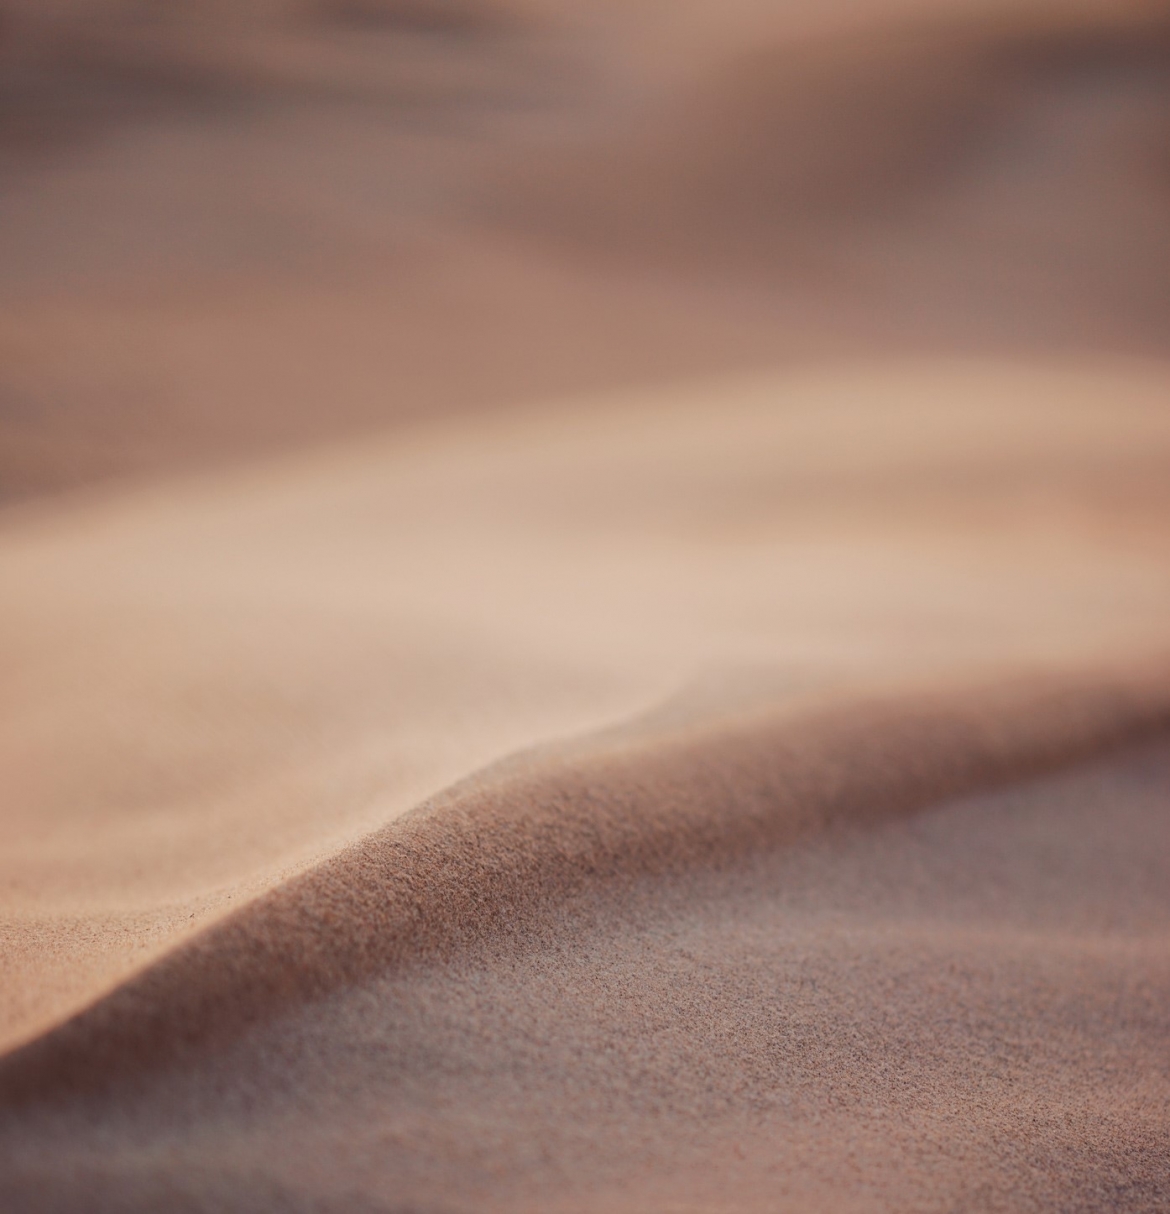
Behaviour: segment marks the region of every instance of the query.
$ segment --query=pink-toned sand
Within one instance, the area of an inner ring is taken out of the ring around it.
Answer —
[[[1170,185],[1170,18],[1160,6],[937,4],[248,4],[176,11],[66,2],[8,4],[0,41],[0,492],[0,1209],[22,1211],[611,1211],[1162,1210],[1170,1208]]]

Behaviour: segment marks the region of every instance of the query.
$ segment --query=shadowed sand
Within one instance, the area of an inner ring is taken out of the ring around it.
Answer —
[[[707,915],[704,883],[760,882],[760,915],[779,890],[757,874],[818,831],[863,855],[867,832],[967,792],[999,787],[1164,731],[1169,723],[1166,373],[1154,364],[906,363],[702,385],[461,423],[233,473],[10,513],[3,538],[8,690],[4,765],[15,799],[3,877],[9,921],[7,1033],[15,1046],[3,1065],[10,1200],[31,1209],[71,1208],[94,1185],[111,1208],[148,1208],[165,1194],[194,1208],[408,1203],[633,1208],[644,1185],[681,1208],[709,1208],[672,1188],[675,1156],[698,1166],[723,1125],[695,1105],[622,1087],[617,1073],[556,1051],[504,1125],[462,1126],[381,1077],[429,1059],[446,1076],[446,1045],[372,1045],[402,1030],[395,999],[454,1000],[446,1031],[491,1037],[472,1065],[472,1107],[522,1036],[532,989],[513,967],[587,966],[569,1007],[617,979],[590,971],[574,934],[603,924],[584,957],[642,949],[623,915],[663,915],[693,887],[693,913]],[[1151,1162],[1133,1165],[1134,1209],[1160,1189],[1159,1127],[1125,1110],[1161,1107],[1165,1074],[1139,1063],[1165,1041],[1147,994],[1164,966],[1164,784],[1160,759],[1140,758],[1012,796],[1049,818],[1097,788],[1092,832],[1027,843],[1039,888],[1071,897],[1084,924],[1053,941],[1046,893],[990,936],[959,909],[891,926],[844,971],[832,948],[810,963],[855,1010],[826,1033],[860,1032],[901,1051],[939,1015],[938,1065],[958,1065],[985,1033],[1014,1040],[1040,1012],[1072,1033],[1105,988],[1120,1009],[1114,1147],[1077,1165],[1104,1184],[1120,1184],[1120,1157],[1152,1133]],[[910,1200],[928,1182],[912,1159],[924,1150],[950,1159],[938,1193],[1011,1190],[1018,1165],[967,1139],[993,1133],[994,1109],[955,1115],[953,1143],[916,1098],[903,1108],[880,1085],[866,1117],[838,1108],[816,1051],[747,1082],[713,1061],[692,1097],[726,1104],[738,1143],[819,1201],[838,1200],[824,1117],[868,1136],[887,1176],[873,1202]],[[1057,966],[1044,995],[1020,978],[979,977],[974,1001],[999,1000],[982,1029],[946,1027],[968,1005],[895,1000],[876,1023],[860,1009],[888,946],[922,966],[941,949],[982,974],[987,954]],[[1004,1083],[1034,1084],[1047,1119],[1060,1092],[1080,1103],[1095,1071],[1076,1051],[1032,1068],[1028,1053],[996,1064]],[[757,993],[734,1014],[754,1018],[788,997],[788,979],[745,958],[730,966]],[[466,966],[496,975],[491,1028],[458,994]],[[328,1162],[350,1114],[314,1112],[337,1099],[360,1110],[356,1169]],[[602,1016],[574,1050],[606,1050],[644,1029]],[[361,1072],[320,1093],[298,1068],[324,1066],[336,1048]],[[518,1159],[537,1097],[555,1143],[527,1165]],[[731,1206],[770,1201],[767,1174],[746,1168]],[[628,1098],[632,1144],[611,1158],[609,1111]],[[270,1144],[279,1123],[315,1163],[310,1178]],[[671,1048],[692,1068],[707,1039],[696,1023]],[[1115,850],[1096,856],[1111,821],[1134,823]],[[366,1154],[376,1124],[403,1147]],[[811,1139],[801,1156],[788,1137],[791,1116]],[[567,1092],[595,1082],[593,1114]],[[677,997],[709,979],[681,970]],[[270,1068],[289,1066],[289,1105]],[[955,819],[979,835],[977,809]]]
[[[584,889],[542,921],[523,923],[446,962],[384,967],[254,1026],[241,1037],[152,1076],[152,1049],[88,1099],[21,1103],[6,1126],[3,1192],[15,1209],[279,1209],[764,1210],[921,1208],[1161,1209],[1166,1196],[1166,1011],[1170,973],[1166,945],[1166,745],[1002,792],[943,804],[919,817],[756,855],[735,866]]]
[[[569,758],[551,751],[490,769],[251,904],[72,1021],[6,1061],[1,1079],[11,1107],[120,1087],[179,1061],[192,1065],[254,1024],[378,975],[458,956],[479,943],[532,935],[536,924],[582,894],[622,896],[617,880],[727,867],[830,828],[863,826],[908,814],[972,788],[991,787],[1170,731],[1170,670],[1148,670],[1015,680],[1005,686],[859,700],[847,706],[726,719],[669,731],[621,731]]]
[[[0,609],[0,1207],[19,1211],[1160,1210],[1170,1204],[1170,436],[1167,14],[1163,5],[926,3],[288,3],[187,6],[10,2],[0,6]]]

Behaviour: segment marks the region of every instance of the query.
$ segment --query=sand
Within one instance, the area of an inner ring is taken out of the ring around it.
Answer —
[[[727,4],[521,0],[495,19],[426,27],[423,11],[452,12],[452,4],[282,2],[153,6],[121,0],[7,0],[0,63],[7,85],[0,125],[0,491],[4,499],[239,459],[433,417],[573,400],[592,393],[867,356],[1167,354],[1168,192],[1162,167],[1170,106],[1165,6],[1109,2],[1000,4],[987,0],[728,0]],[[454,11],[490,14],[496,7],[479,0]]]
[[[1156,1210],[1170,1207],[1170,370],[1166,352],[1165,20],[1158,8],[746,4],[731,6],[250,6],[127,19],[116,5],[10,5],[0,230],[4,509],[0,512],[0,931],[0,1205],[11,1210]]]

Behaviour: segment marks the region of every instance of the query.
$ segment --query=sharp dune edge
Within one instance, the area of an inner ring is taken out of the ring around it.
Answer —
[[[12,1209],[667,1209],[946,1208],[980,1193],[990,1207],[1089,1208],[1120,1192],[1122,1209],[1158,1209],[1165,1187],[1167,929],[1166,731],[1170,729],[1165,374],[1157,363],[925,362],[824,369],[636,394],[429,430],[235,471],[13,512],[1,541],[11,678],[4,760],[16,802],[4,875],[11,923],[33,923],[7,991],[10,1050],[0,1062],[0,1194]],[[45,723],[69,731],[70,751],[46,750]]]
[[[765,714],[621,742],[611,733],[584,758],[518,762],[525,774],[482,774],[232,915],[62,1026],[0,1063],[4,1111],[134,1083],[157,1068],[186,1063],[257,1023],[378,973],[446,957],[498,935],[521,938],[537,929],[541,915],[596,884],[728,864],[830,827],[867,825],[971,792],[1031,777],[1170,732],[1170,666],[1147,663],[1136,669],[1017,678],[1001,685],[904,694],[772,718]]]
[[[1164,2],[1012,0],[200,0],[0,0],[0,1212],[18,1214],[658,1214],[1166,1212],[1170,1207],[1170,441],[1170,12]]]

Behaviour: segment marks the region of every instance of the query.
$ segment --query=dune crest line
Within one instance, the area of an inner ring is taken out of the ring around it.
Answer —
[[[174,1064],[202,1048],[238,1036],[254,1023],[393,966],[445,958],[494,937],[532,933],[545,912],[597,883],[730,863],[754,850],[786,845],[832,825],[869,823],[919,810],[934,802],[1029,777],[1170,730],[1170,664],[1163,661],[1070,674],[1036,673],[934,690],[916,690],[811,706],[801,713],[770,711],[656,732],[609,733],[594,746],[488,769],[269,893],[184,944],[61,1025],[0,1060],[0,1106],[14,1107],[84,1093]]]

